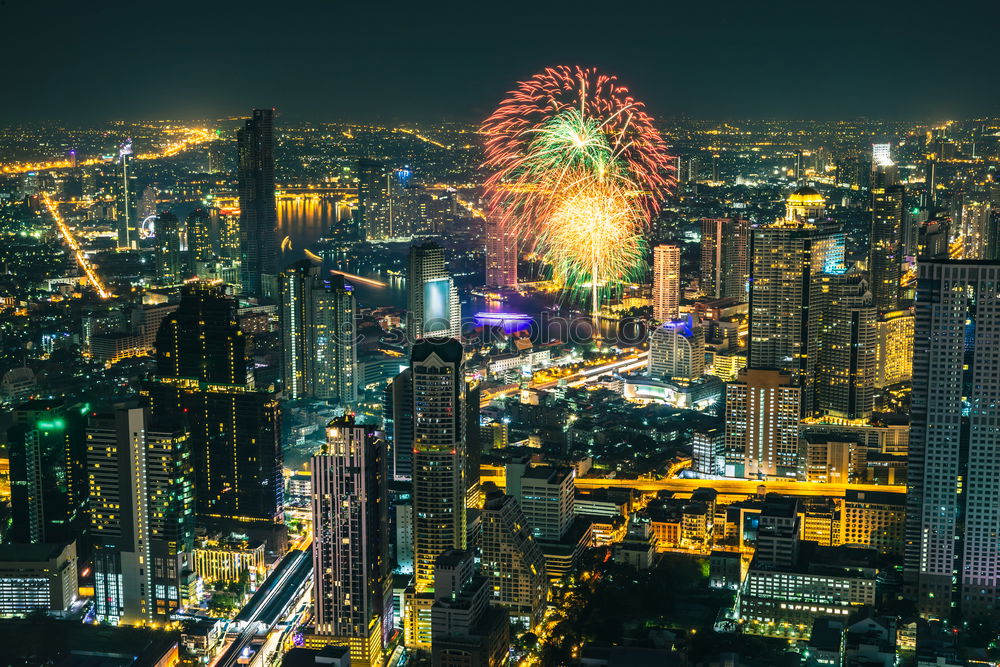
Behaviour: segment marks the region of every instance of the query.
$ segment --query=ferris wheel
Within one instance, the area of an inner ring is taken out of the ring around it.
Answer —
[[[140,238],[144,239],[148,238],[155,237],[155,224],[156,214],[147,216],[140,224],[139,229]]]

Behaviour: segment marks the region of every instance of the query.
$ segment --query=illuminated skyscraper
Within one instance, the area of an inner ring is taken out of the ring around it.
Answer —
[[[188,261],[189,268],[188,275],[202,275],[198,273],[204,271],[204,266],[212,261],[215,255],[211,236],[211,219],[208,211],[202,208],[198,208],[191,212],[186,219],[186,230]]]
[[[489,216],[485,222],[486,230],[486,282],[487,286],[508,287],[516,287],[518,278],[517,269],[518,253],[518,242],[516,236],[499,216]]]
[[[706,218],[701,220],[701,291],[711,298],[735,298],[745,302],[747,298],[747,284],[749,276],[749,221],[740,217],[734,218]]]
[[[251,340],[240,328],[236,318],[236,301],[225,294],[221,285],[203,282],[185,283],[179,308],[164,319],[156,336],[156,378],[143,389],[155,420],[188,425],[196,471],[198,521],[208,529],[240,532],[268,542],[269,548],[280,553],[286,547],[283,514],[282,453],[280,439],[280,404],[276,392],[256,388]]]
[[[876,307],[880,315],[900,309],[901,298],[900,284],[904,256],[906,212],[905,205],[905,189],[898,181],[897,166],[892,162],[889,152],[890,144],[874,144],[873,149],[873,158],[871,180],[871,213],[869,270],[871,287]]]
[[[119,248],[138,248],[138,226],[135,222],[135,215],[131,181],[135,178],[130,175],[129,169],[133,153],[131,139],[119,146],[119,155],[120,179],[118,186],[117,230],[118,244]]]
[[[1000,321],[1000,262],[924,261],[918,266],[911,422],[908,465],[905,562],[905,576],[916,588],[917,608],[923,615],[947,619],[956,607],[966,618],[994,614],[1000,587],[1000,513],[998,509],[1000,445]]]
[[[434,242],[411,247],[408,262],[408,298],[407,335],[410,342],[426,337],[458,338],[461,334],[461,311],[457,291],[445,264],[444,250]]]
[[[389,171],[384,164],[368,159],[361,159],[358,164],[358,225],[364,232],[368,241],[375,241],[392,238],[389,192]]]
[[[193,472],[187,432],[149,428],[145,409],[123,407],[108,413],[91,416],[87,431],[87,470],[90,483],[91,534],[94,550],[95,612],[99,621],[128,625],[166,622],[170,615],[186,604],[193,589],[194,577],[191,564],[194,532]]]
[[[158,213],[155,224],[156,273],[158,285],[175,285],[183,279],[182,269],[181,240],[181,232],[178,219],[174,214],[168,211]]]
[[[667,322],[676,319],[679,313],[680,289],[680,247],[673,245],[660,244],[654,247],[653,252],[653,319],[659,322]]]
[[[89,491],[86,473],[85,427],[89,404],[70,404],[58,399],[28,401],[15,407],[11,413],[12,421],[6,432],[6,447],[9,460],[10,524],[5,535],[7,541],[15,543],[66,543],[77,537],[86,519],[86,503]]]
[[[254,109],[251,117],[237,133],[238,149],[238,171],[240,210],[241,274],[242,289],[246,294],[259,297],[274,297],[279,249],[277,241],[277,216],[275,196],[273,109]]]
[[[743,369],[737,382],[727,384],[726,395],[725,443],[727,475],[754,478],[776,477],[797,479],[802,469],[799,448],[799,426],[802,392],[790,374],[776,370]]]
[[[824,199],[816,190],[803,186],[788,196],[785,219],[754,228],[751,237],[751,286],[749,296],[749,349],[748,368],[786,371],[792,374],[792,378],[802,389],[802,409],[810,413],[814,407],[813,390],[816,360],[818,307],[813,303],[818,273],[839,271],[844,265],[845,239],[843,232],[828,229],[817,224],[824,214]]]
[[[448,549],[466,547],[465,412],[466,389],[463,371],[463,351],[460,343],[455,339],[417,341],[412,351],[411,362],[414,413],[413,436],[413,489],[415,573],[418,592],[433,586],[435,559]]]
[[[700,323],[690,316],[666,323],[655,329],[650,337],[649,368],[650,376],[659,379],[681,378],[687,380],[696,380],[705,374],[705,358],[704,331]]]
[[[331,636],[334,641],[349,644],[353,665],[379,667],[383,664],[382,653],[392,629],[392,583],[389,565],[388,485],[385,441],[368,427],[355,424],[352,416],[331,421],[326,430],[327,440],[324,452],[311,458],[312,510],[314,538],[313,546],[315,627],[318,634]]]
[[[280,313],[282,336],[283,377],[286,397],[295,400],[308,397],[349,406],[357,401],[356,304],[352,288],[341,276],[333,276],[327,281],[320,276],[321,268],[308,260],[303,260],[285,268],[280,277]]]
[[[816,355],[815,412],[845,419],[867,419],[873,411],[876,373],[876,314],[867,282],[859,271],[818,274],[815,279],[818,293],[815,303],[818,313]]]

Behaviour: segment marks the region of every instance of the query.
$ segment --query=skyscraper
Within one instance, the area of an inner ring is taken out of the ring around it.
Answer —
[[[676,319],[679,313],[680,289],[680,247],[673,245],[660,244],[654,247],[653,252],[653,319],[659,322],[667,322]]]
[[[236,301],[225,294],[221,285],[204,282],[185,283],[179,308],[164,319],[156,336],[156,376],[143,390],[155,420],[188,425],[196,471],[197,509],[199,522],[208,529],[240,532],[267,542],[270,549],[279,553],[286,547],[283,514],[282,455],[280,439],[280,404],[276,392],[256,388],[250,339],[240,328],[236,318]]]
[[[181,232],[178,219],[174,214],[168,211],[162,211],[157,216],[155,222],[156,276],[159,285],[173,285],[179,283],[182,279]]]
[[[515,234],[500,216],[489,216],[485,221],[486,233],[486,282],[487,286],[508,287],[516,287],[518,278],[517,266],[518,256],[518,242]]]
[[[905,189],[898,181],[897,167],[891,160],[888,144],[874,144],[871,181],[871,213],[869,270],[871,287],[876,307],[880,315],[900,309],[902,268],[904,251],[906,211],[905,204]]]
[[[801,391],[790,374],[776,370],[745,369],[740,372],[738,381],[726,385],[726,400],[725,439],[727,475],[752,478],[776,477],[797,478],[802,469],[799,448],[799,430]]]
[[[260,297],[274,297],[274,281],[277,274],[278,249],[277,236],[277,216],[275,194],[273,109],[254,109],[252,115],[237,132],[238,152],[238,171],[240,210],[241,274],[242,289],[248,295]]]
[[[654,329],[650,337],[649,368],[650,376],[656,378],[682,378],[686,380],[695,380],[705,374],[705,338],[704,331],[699,321],[689,315],[685,318],[668,322]]]
[[[414,411],[413,438],[413,485],[415,574],[417,590],[421,591],[433,587],[435,559],[448,549],[464,549],[466,544],[465,415],[466,390],[463,369],[463,351],[460,343],[454,339],[418,341],[414,346],[411,357],[412,384]]]
[[[302,260],[286,268],[280,275],[280,315],[282,335],[283,378],[286,397],[292,399],[313,398],[348,406],[357,401],[356,304],[352,287],[339,275],[324,281],[320,274],[321,268],[308,260]]]
[[[815,288],[818,294],[814,304],[818,311],[816,355],[815,412],[845,419],[867,419],[873,411],[876,373],[876,314],[867,282],[859,271],[853,270],[841,273],[825,273],[817,275]]]
[[[368,427],[355,424],[353,417],[348,416],[330,422],[327,428],[327,439],[325,451],[311,458],[312,509],[314,537],[313,545],[315,626],[318,634],[327,635],[350,646],[353,665],[379,667],[383,664],[382,653],[392,629],[392,591],[388,549],[388,491],[386,443]]]
[[[190,561],[194,533],[193,510],[193,477],[188,435],[185,431],[149,429],[145,409],[120,407],[112,412],[91,416],[87,432],[87,471],[90,482],[91,532],[94,550],[95,612],[99,621],[132,625],[167,621],[170,614],[187,603],[194,578]]]
[[[992,262],[934,260],[922,262],[918,266],[910,443],[908,453],[905,569],[906,580],[916,587],[917,610],[926,616],[947,618],[954,606],[967,618],[994,612],[1000,587],[1000,511],[997,504],[1000,451],[1000,314],[1000,263]]]
[[[749,277],[749,221],[741,217],[733,218],[704,218],[701,222],[701,291],[706,295],[713,298],[735,298],[745,302],[747,298],[747,284]]]
[[[810,413],[814,406],[813,392],[816,358],[818,308],[813,302],[817,275],[824,272],[836,272],[844,266],[845,234],[816,224],[824,214],[824,198],[811,187],[802,187],[787,197],[785,218],[753,229],[751,237],[751,286],[749,296],[749,347],[748,364],[749,368],[779,370],[791,373],[793,379],[802,389],[802,409]]]
[[[188,275],[202,275],[206,264],[210,263],[214,258],[214,254],[211,233],[211,220],[208,210],[201,208],[197,208],[189,214],[186,220],[188,264]]]
[[[399,373],[391,382],[387,390],[390,404],[388,408],[392,417],[392,449],[391,464],[393,478],[397,480],[411,480],[413,469],[413,432],[414,416],[412,371],[409,367]]]
[[[408,263],[408,301],[407,334],[410,344],[427,336],[456,338],[461,335],[461,315],[460,304],[454,283],[446,268],[443,248],[434,243],[411,246]]]
[[[505,608],[511,616],[520,620],[528,627],[532,627],[540,620],[544,610],[547,592],[547,578],[544,566],[544,556],[532,534],[527,520],[516,499],[510,495],[496,492],[487,496],[481,515],[481,566],[483,574],[489,579],[493,602]]]
[[[66,543],[79,535],[86,519],[85,510],[89,491],[86,473],[86,452],[85,429],[89,404],[70,404],[58,399],[28,401],[15,407],[12,412],[12,422],[6,433],[6,444],[9,460],[11,521],[5,537],[13,543]]]
[[[389,196],[389,172],[385,165],[370,159],[360,159],[358,165],[358,225],[369,241],[383,240],[392,237]]]

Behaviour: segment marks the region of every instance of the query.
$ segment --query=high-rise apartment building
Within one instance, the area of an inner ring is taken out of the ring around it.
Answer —
[[[905,244],[906,220],[905,189],[899,182],[897,168],[891,158],[888,144],[874,144],[870,192],[871,196],[870,256],[869,263],[870,282],[876,308],[880,314],[899,310],[902,296],[901,283]]]
[[[905,571],[908,582],[915,585],[918,610],[924,615],[946,618],[955,607],[968,618],[988,613],[995,608],[1000,586],[1000,549],[996,538],[1000,531],[1000,511],[998,505],[1000,462],[1000,341],[1000,263],[944,260],[921,262],[918,267],[907,491]]]
[[[392,629],[392,591],[389,561],[388,485],[385,442],[369,427],[355,424],[352,416],[334,419],[327,427],[327,440],[324,452],[311,457],[312,512],[314,539],[313,546],[315,627],[317,634],[331,636],[335,642],[345,643],[350,647],[352,664],[367,667],[381,667],[384,663],[382,655]]]
[[[188,215],[185,225],[186,227],[188,276],[195,275],[202,276],[205,271],[205,267],[211,263],[215,256],[212,239],[211,215],[205,208],[197,208]]]
[[[239,197],[240,204],[241,282],[244,293],[258,297],[274,297],[279,249],[277,241],[277,215],[275,195],[273,109],[254,109],[251,116],[237,132]]]
[[[415,575],[417,591],[432,588],[434,580],[434,564],[439,555],[450,549],[464,549],[466,544],[466,521],[465,410],[466,390],[463,372],[463,351],[460,343],[453,339],[431,339],[418,341],[413,347],[411,361],[413,406],[413,483]]]
[[[438,556],[435,573],[435,600],[431,609],[433,646],[432,667],[502,667],[509,664],[509,619],[503,609],[490,603],[489,579],[476,571],[475,560],[471,552],[459,550],[450,550]]]
[[[523,463],[508,463],[507,470],[507,493],[518,499],[535,539],[553,542],[560,540],[567,532],[574,520],[575,494],[575,470],[570,467],[561,466],[557,467],[547,466],[528,467]]]
[[[460,304],[454,282],[446,268],[443,248],[433,242],[411,247],[408,262],[408,297],[407,336],[411,344],[423,337],[458,338],[461,334],[461,315]]]
[[[680,248],[675,245],[660,244],[653,248],[653,319],[659,322],[667,322],[676,319],[679,313],[680,289]]]
[[[523,620],[526,627],[532,627],[540,620],[545,608],[548,583],[544,565],[544,556],[532,534],[526,518],[517,501],[513,496],[497,492],[487,496],[481,515],[481,568],[484,575],[489,579],[493,602],[506,609],[512,618]]]
[[[733,218],[706,218],[701,220],[701,290],[706,296],[714,298],[734,298],[746,302],[749,273],[749,221],[741,217]]]
[[[685,318],[668,322],[654,329],[650,336],[649,375],[655,378],[681,378],[687,380],[695,380],[705,375],[705,334],[700,322],[690,315]]]
[[[393,238],[391,226],[389,193],[390,173],[384,164],[368,159],[361,159],[358,164],[358,225],[364,232],[367,240],[375,241]]]
[[[876,376],[876,313],[871,294],[863,274],[855,270],[841,273],[823,273],[815,277],[815,306],[818,310],[816,351],[815,412],[844,419],[868,419],[874,408],[874,392]]]
[[[776,370],[746,369],[740,372],[738,381],[726,385],[726,453],[727,473],[737,477],[762,478],[769,477],[798,478],[802,469],[800,457],[798,427],[800,416],[802,393],[790,374]]]
[[[142,389],[156,421],[187,425],[196,471],[197,511],[200,524],[214,531],[235,531],[266,542],[271,550],[281,552],[285,546],[280,409],[277,393],[256,387],[251,341],[237,323],[235,300],[225,294],[223,286],[205,282],[185,283],[178,309],[164,319],[156,336],[156,378]]]
[[[90,532],[94,550],[95,612],[99,621],[131,625],[164,622],[190,598],[194,578],[191,560],[194,532],[193,472],[188,433],[178,430],[149,428],[145,409],[120,407],[110,413],[91,415],[87,431],[87,470],[90,487]]]
[[[282,363],[285,396],[292,400],[311,398],[349,406],[357,402],[357,367],[356,304],[352,287],[340,275],[324,279],[321,275],[321,268],[308,260],[302,260],[286,268],[279,277],[279,301],[282,341]]]
[[[156,278],[159,285],[173,285],[179,283],[183,278],[183,264],[181,250],[181,232],[179,222],[176,216],[168,211],[162,211],[156,217],[155,223]]]
[[[518,241],[516,235],[510,228],[510,224],[505,222],[501,216],[489,216],[485,222],[486,242],[486,282],[487,286],[506,287],[516,287],[518,279]]]

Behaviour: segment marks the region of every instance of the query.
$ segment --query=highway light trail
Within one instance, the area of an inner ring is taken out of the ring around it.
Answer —
[[[88,261],[86,256],[59,212],[49,193],[42,193],[42,200],[67,244],[73,253],[78,264],[98,293],[101,299],[106,299],[112,296]]]
[[[389,285],[383,282],[339,270],[331,270],[331,273],[343,276],[343,277],[352,281],[376,287],[386,287]]]

